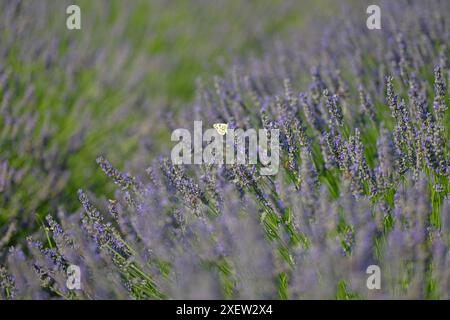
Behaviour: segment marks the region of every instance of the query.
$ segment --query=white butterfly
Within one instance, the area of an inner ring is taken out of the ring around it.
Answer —
[[[218,124],[214,124],[213,126],[217,131],[221,136],[222,134],[222,136],[226,134],[228,129],[228,124],[224,123],[216,123]]]

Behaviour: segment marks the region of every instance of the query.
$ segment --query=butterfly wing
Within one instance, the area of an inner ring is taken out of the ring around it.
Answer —
[[[227,132],[228,128],[228,124],[222,123],[216,123],[218,124],[214,124],[213,126],[217,131],[220,135],[225,135]]]

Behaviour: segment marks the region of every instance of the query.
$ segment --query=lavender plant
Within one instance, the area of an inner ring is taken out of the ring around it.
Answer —
[[[190,127],[195,119],[210,123],[228,123],[230,127],[280,129],[280,156],[282,167],[276,176],[258,175],[258,165],[174,165],[164,152],[139,176],[121,172],[102,155],[96,160],[100,168],[116,186],[114,197],[106,197],[79,190],[78,195],[82,207],[78,215],[69,215],[61,209],[56,217],[48,216],[43,238],[29,238],[27,247],[11,247],[6,265],[0,269],[0,295],[5,298],[132,299],[198,298],[273,299],[450,299],[450,181],[449,101],[450,53],[447,46],[450,35],[448,16],[450,5],[445,1],[398,1],[383,3],[383,31],[367,31],[356,13],[346,15],[347,21],[330,22],[320,38],[305,43],[294,35],[292,40],[269,46],[261,59],[242,59],[224,76],[199,85],[195,103],[168,125]],[[82,290],[69,290],[66,285],[66,270],[73,263],[82,269]],[[368,290],[366,268],[377,264],[381,271],[381,290]]]
[[[297,17],[290,14],[295,2],[274,3],[267,1],[252,5],[213,3],[204,0],[188,3],[184,1],[136,0],[129,4],[119,0],[93,1],[12,0],[0,2],[0,249],[3,253],[8,246],[23,241],[27,235],[42,226],[46,213],[55,211],[61,206],[68,211],[75,211],[78,205],[76,191],[81,185],[99,193],[112,194],[113,190],[95,166],[95,159],[99,153],[106,153],[116,164],[133,163],[140,165],[140,160],[131,160],[140,144],[147,157],[158,155],[163,139],[158,139],[167,129],[157,118],[167,114],[167,105],[190,99],[195,77],[218,55],[225,57],[231,52],[259,46],[260,39],[279,31],[291,24],[299,25]],[[73,3],[81,7],[82,30],[76,31],[66,29],[66,8]],[[278,13],[263,21],[256,19],[249,24],[246,18],[257,12],[268,10]],[[208,69],[218,70],[214,63]],[[230,16],[234,17],[233,23],[228,22]]]
[[[0,91],[0,215],[1,249],[24,238],[26,234],[36,229],[48,210],[56,210],[59,205],[74,211],[76,202],[66,195],[76,191],[75,185],[82,181],[93,187],[100,177],[89,166],[80,165],[88,160],[93,150],[108,150],[108,135],[113,136],[116,129],[133,120],[127,109],[136,104],[140,94],[138,86],[142,74],[125,46],[120,46],[103,41],[103,47],[90,46],[95,40],[88,31],[78,37],[65,31],[64,15],[55,16],[54,12],[65,12],[64,2],[55,3],[46,1],[7,1],[0,4],[1,18]],[[117,77],[120,67],[128,66],[129,74]],[[114,65],[116,69],[104,65],[105,59]],[[113,46],[117,55],[107,57]],[[110,110],[107,115],[95,104]],[[99,119],[106,120],[102,125]],[[89,28],[88,22],[84,27]]]

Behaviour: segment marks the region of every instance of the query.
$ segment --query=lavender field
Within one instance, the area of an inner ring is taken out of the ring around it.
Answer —
[[[368,1],[160,1],[74,1],[81,9],[82,30],[67,30],[65,8],[73,2],[44,0],[0,1],[0,299],[446,299],[450,298],[450,2],[445,0],[377,1],[381,11],[381,29],[371,30],[366,26]],[[195,121],[202,121],[205,129],[224,123],[228,129],[279,131],[278,171],[272,175],[261,174],[262,163],[223,163],[179,164],[173,162],[173,132],[180,128],[193,129]],[[78,287],[71,286],[73,266],[77,269]],[[380,281],[370,282],[373,267],[379,272]]]

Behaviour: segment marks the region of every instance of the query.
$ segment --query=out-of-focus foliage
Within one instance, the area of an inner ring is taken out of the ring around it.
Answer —
[[[167,131],[159,119],[169,116],[193,98],[196,77],[208,72],[218,72],[223,68],[216,61],[249,51],[258,52],[267,37],[285,32],[289,26],[302,26],[303,11],[294,10],[295,2],[273,1],[244,2],[212,1],[119,1],[75,1],[81,8],[82,31],[71,31],[66,28],[66,7],[74,1],[32,0],[20,1],[15,0],[0,2],[0,235],[0,249],[33,230],[48,212],[53,212],[60,206],[72,211],[77,210],[76,191],[81,185],[98,192],[111,193],[111,189],[102,175],[95,169],[95,157],[102,152],[117,164],[133,163],[133,155],[141,144],[148,159],[159,150]],[[310,2],[305,8],[315,7]]]

